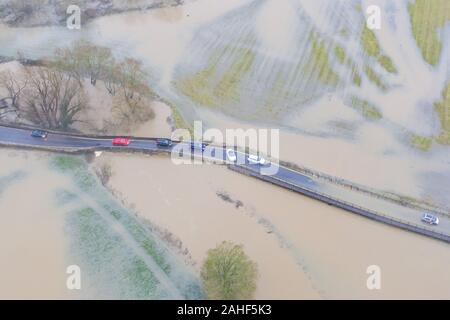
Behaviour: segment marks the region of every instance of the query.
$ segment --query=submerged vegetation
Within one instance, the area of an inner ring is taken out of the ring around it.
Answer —
[[[212,57],[205,68],[194,74],[183,79],[176,83],[176,85],[181,92],[188,97],[194,102],[201,105],[211,107],[215,105],[215,101],[214,97],[211,92],[210,84],[216,72],[216,68],[218,61],[218,57]]]
[[[378,108],[369,102],[365,100],[361,99],[357,97],[352,97],[351,100],[351,107],[358,111],[359,112],[366,118],[370,120],[380,120],[382,117],[382,115]]]
[[[415,148],[421,151],[428,151],[430,150],[432,146],[433,140],[432,138],[418,135],[412,135],[411,140],[411,145]]]
[[[442,44],[438,32],[440,28],[444,27],[445,23],[450,22],[450,1],[446,0],[417,0],[410,3],[408,8],[409,10],[411,20],[413,35],[422,53],[424,59],[431,65],[436,66],[440,60],[442,49]]]
[[[375,33],[371,30],[364,24],[363,30],[361,35],[361,39],[363,47],[366,53],[370,56],[375,58],[379,56],[381,52],[381,50],[377,39]]]
[[[239,47],[228,47],[223,50],[222,55],[216,54],[211,58],[206,67],[193,75],[187,77],[176,83],[177,86],[183,94],[189,97],[195,102],[203,106],[212,107],[225,103],[238,100],[239,96],[239,85],[242,81],[244,77],[250,70],[254,62],[256,54],[249,48]],[[232,62],[220,73],[217,67],[221,62],[223,57],[229,53],[232,57]]]
[[[354,67],[353,65],[352,70],[352,78],[353,84],[359,87],[360,87],[362,83],[362,79],[360,74],[355,65]]]
[[[177,261],[158,237],[154,235],[149,227],[115,201],[90,171],[85,160],[80,156],[55,156],[51,163],[53,167],[71,176],[75,184],[76,189],[60,190],[55,194],[60,205],[70,205],[66,223],[66,228],[71,240],[71,247],[87,272],[88,281],[100,296],[116,298],[148,298],[152,299],[171,298],[180,296],[191,299],[200,298],[202,294],[200,286],[195,277],[176,265]]]
[[[364,51],[371,57],[376,59],[381,66],[388,72],[394,74],[398,72],[392,61],[391,58],[386,55],[382,54],[382,50],[381,50],[379,42],[375,35],[374,31],[371,30],[364,24],[363,30],[361,36],[361,40]]]
[[[385,91],[388,89],[387,85],[383,82],[379,74],[378,74],[369,66],[365,66],[364,69],[364,71],[368,79],[377,86],[380,90]]]
[[[226,102],[232,99],[238,99],[238,87],[242,79],[250,70],[254,62],[255,58],[255,53],[249,48],[238,48],[235,53],[237,56],[230,66],[222,76],[214,90],[214,95],[221,101]]]
[[[338,59],[338,61],[342,64],[344,64],[345,63],[347,59],[345,51],[341,46],[336,46],[335,49],[335,54]]]
[[[439,101],[434,103],[434,108],[439,118],[441,126],[441,132],[437,136],[427,137],[417,135],[413,134],[411,137],[411,146],[419,150],[424,151],[429,151],[431,148],[434,141],[442,145],[450,145],[450,84],[449,82],[443,90],[442,95],[442,99]]]
[[[395,74],[398,72],[392,61],[389,57],[385,55],[382,55],[378,57],[378,61],[384,68],[384,69],[390,73]]]
[[[450,82],[442,92],[442,100],[435,103],[435,109],[438,114],[441,124],[441,128],[442,132],[436,139],[438,143],[445,144],[450,144]]]
[[[339,77],[332,68],[328,51],[329,51],[324,40],[320,40],[315,34],[311,34],[312,48],[309,58],[304,68],[306,73],[317,79],[317,80],[323,84],[334,87],[337,86],[340,81]]]

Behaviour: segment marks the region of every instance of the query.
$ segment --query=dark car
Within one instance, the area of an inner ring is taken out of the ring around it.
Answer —
[[[36,129],[38,130],[34,130],[31,132],[31,136],[34,137],[43,139],[47,139],[48,135],[48,132],[47,132],[43,130],[40,130]]]
[[[207,145],[208,144],[197,142],[191,142],[191,149],[194,150],[199,150],[204,151]]]
[[[156,140],[157,146],[164,147],[170,147],[172,144],[172,140],[163,138],[162,139],[158,139]]]

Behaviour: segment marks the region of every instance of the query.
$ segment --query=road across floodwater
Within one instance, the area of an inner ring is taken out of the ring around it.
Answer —
[[[245,162],[241,164],[228,163],[230,169],[291,190],[345,210],[374,220],[450,243],[450,215],[438,214],[440,221],[439,226],[428,226],[421,222],[423,210],[407,207],[359,192],[351,190],[349,188],[318,179],[297,171],[272,163],[276,168],[274,175],[267,175],[260,173],[265,166]],[[184,142],[175,143],[170,147],[161,147],[157,145],[156,138],[140,138],[132,137],[130,145],[125,147],[112,145],[112,136],[89,136],[51,132],[46,140],[31,137],[29,128],[20,128],[5,126],[0,126],[0,145],[6,146],[30,148],[61,152],[91,152],[95,151],[130,152],[162,152],[171,153],[174,148],[185,147],[184,150],[190,150],[190,146]],[[208,145],[204,152],[206,160],[221,161],[226,160],[226,149],[220,146]],[[247,159],[247,155],[237,151],[237,158]],[[201,150],[198,155],[202,156]]]

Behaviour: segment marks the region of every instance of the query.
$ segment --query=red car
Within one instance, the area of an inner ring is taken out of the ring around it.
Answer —
[[[128,146],[130,143],[130,139],[126,138],[115,138],[112,140],[112,144],[116,146]]]

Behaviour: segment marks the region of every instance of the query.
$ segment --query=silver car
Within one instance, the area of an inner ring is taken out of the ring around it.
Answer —
[[[247,159],[251,164],[257,164],[264,165],[266,164],[266,160],[262,157],[259,157],[255,155],[249,155]]]
[[[428,213],[423,214],[423,215],[421,220],[426,223],[432,225],[438,225],[439,223],[439,218],[435,216]]]
[[[235,151],[232,149],[227,149],[226,152],[227,157],[229,161],[234,162],[236,162],[237,158]]]

